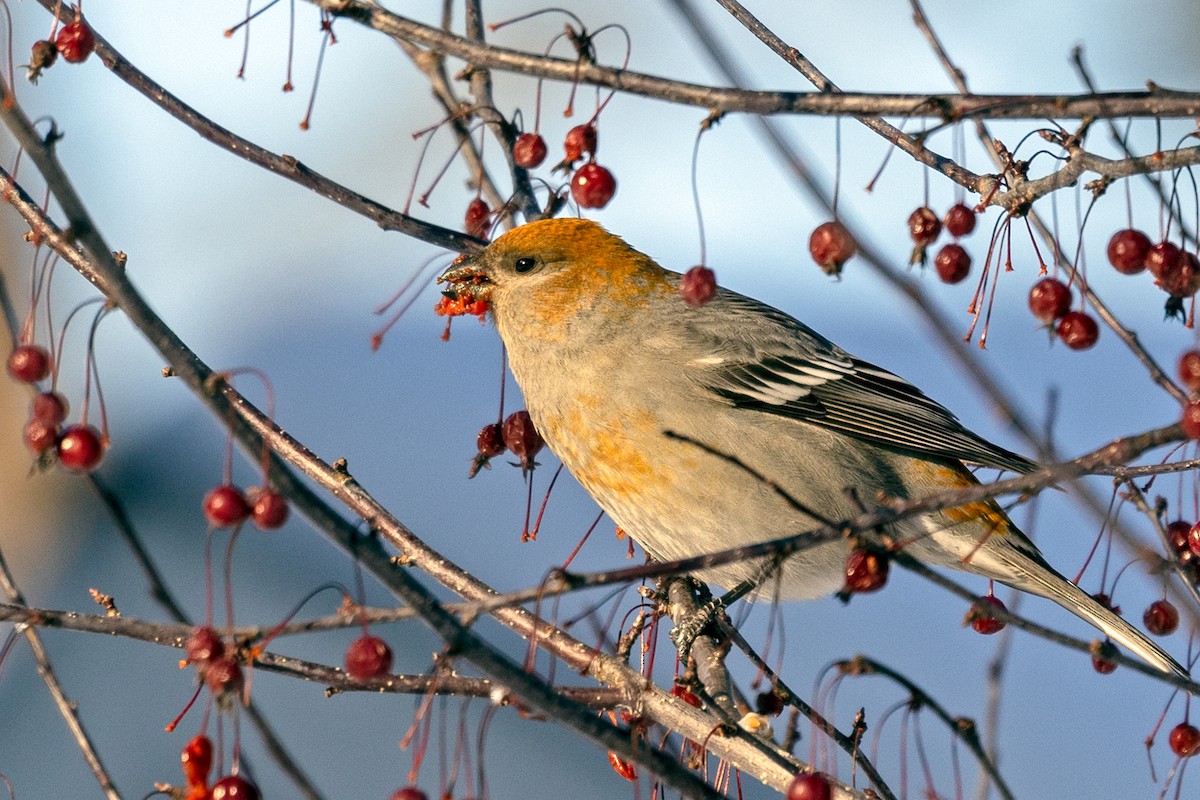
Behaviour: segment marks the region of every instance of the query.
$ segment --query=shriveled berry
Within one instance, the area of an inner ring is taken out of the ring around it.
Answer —
[[[1067,314],[1072,300],[1070,288],[1064,283],[1054,278],[1046,277],[1034,284],[1029,293],[1028,302],[1029,308],[1036,318],[1048,324],[1054,322]]]
[[[225,647],[223,641],[214,629],[209,626],[199,626],[193,629],[185,644],[185,651],[188,663],[203,664],[224,657]]]
[[[814,261],[829,275],[839,275],[845,263],[857,253],[857,246],[852,236],[841,222],[834,220],[823,223],[815,228],[810,236],[809,251]]]
[[[786,794],[786,800],[830,800],[832,796],[832,787],[828,779],[820,773],[801,773],[796,776],[788,787]]]
[[[224,484],[211,490],[205,495],[202,505],[205,517],[211,525],[217,528],[231,527],[244,521],[251,514],[251,509],[244,495],[240,489],[230,484]]]
[[[934,264],[940,279],[944,282],[950,284],[957,284],[966,278],[969,273],[971,262],[969,254],[959,245],[955,243],[950,243],[941,248],[935,257]]]
[[[1192,400],[1185,404],[1183,408],[1183,412],[1180,423],[1186,436],[1190,439],[1196,440],[1200,438],[1200,401]]]
[[[997,608],[1003,611],[1007,610],[1005,604],[998,598],[990,594],[979,598],[968,613],[967,618],[973,630],[983,635],[991,635],[997,633],[1005,628],[1007,623],[991,614],[988,607]]]
[[[483,468],[488,466],[491,458],[502,455],[507,449],[503,436],[503,427],[501,423],[492,423],[483,427],[478,434],[476,442],[477,450],[467,477],[472,478]]]
[[[1143,622],[1147,630],[1154,635],[1162,636],[1171,634],[1177,629],[1180,621],[1179,613],[1176,607],[1166,599],[1161,599],[1151,603],[1146,609],[1143,615]]]
[[[1089,315],[1081,311],[1070,311],[1062,317],[1057,327],[1057,333],[1060,339],[1070,348],[1074,350],[1082,350],[1090,348],[1096,344],[1099,334],[1099,327],[1095,320]]]
[[[517,166],[527,169],[533,169],[541,165],[547,157],[548,149],[544,139],[540,134],[527,132],[517,136],[513,146],[513,160]]]
[[[1115,269],[1121,273],[1130,275],[1139,273],[1146,268],[1145,260],[1151,248],[1151,242],[1147,234],[1135,229],[1129,228],[1118,231],[1111,237],[1107,247],[1107,255],[1110,262]]]
[[[1193,296],[1200,288],[1200,261],[1195,254],[1189,251],[1185,251],[1169,265],[1165,267],[1163,273],[1156,279],[1156,284],[1174,298],[1184,298]]]
[[[843,591],[847,593],[864,593],[876,591],[884,586],[887,580],[890,560],[886,553],[866,548],[857,548],[852,550],[846,562],[844,572],[846,580]]]
[[[201,670],[205,683],[214,695],[235,694],[242,690],[244,683],[241,667],[232,655],[226,654],[202,664]]]
[[[1191,757],[1200,751],[1200,730],[1188,723],[1184,722],[1174,727],[1170,733],[1168,739],[1171,750],[1178,756],[1182,758]]]
[[[98,466],[104,456],[104,448],[100,432],[90,425],[75,425],[64,428],[58,442],[58,457],[61,464],[68,469],[79,472],[89,472]]]
[[[918,246],[927,246],[937,239],[941,231],[941,223],[934,212],[929,207],[918,207],[907,220],[911,237]]]
[[[698,307],[706,304],[716,295],[717,287],[715,273],[709,268],[702,265],[698,265],[691,268],[680,278],[679,292],[685,302],[692,306]]]
[[[27,383],[34,383],[44,379],[49,375],[51,363],[50,356],[47,350],[39,345],[31,344],[23,344],[16,347],[9,356],[7,363],[8,372],[16,380]]]
[[[610,202],[616,191],[616,180],[609,170],[593,162],[589,162],[578,169],[572,178],[570,186],[572,196],[581,208],[602,208]]]
[[[1177,367],[1178,375],[1182,384],[1191,392],[1200,391],[1200,350],[1188,350],[1180,356]]]
[[[479,238],[486,238],[489,225],[490,209],[487,203],[480,197],[475,197],[468,205],[464,219],[464,229],[467,234]]]
[[[261,795],[257,787],[247,779],[239,775],[231,775],[219,779],[213,786],[209,796],[211,800],[260,800]]]
[[[594,158],[596,153],[598,142],[598,130],[594,124],[577,125],[570,129],[564,139],[565,160],[572,163],[579,160],[586,154]]]
[[[544,446],[544,440],[534,425],[530,416],[526,410],[520,410],[508,415],[503,424],[503,438],[507,449],[520,459],[523,469],[531,469],[535,464],[534,460],[536,456]]]
[[[346,670],[355,680],[365,681],[387,674],[391,667],[393,656],[391,649],[381,638],[368,634],[364,634],[352,642],[345,651],[344,662]]]
[[[427,794],[414,786],[408,786],[397,790],[390,796],[389,800],[428,800]]]
[[[39,419],[32,419],[26,425],[23,432],[23,439],[28,449],[35,454],[40,455],[47,452],[56,447],[59,437],[59,426]]]
[[[975,229],[977,218],[973,208],[963,203],[958,203],[950,208],[944,217],[943,224],[948,233],[952,236],[957,238],[969,235]]]
[[[765,716],[778,716],[782,711],[784,707],[783,699],[774,691],[765,691],[757,695],[755,699],[755,708],[758,713]]]
[[[96,43],[95,36],[90,27],[83,19],[77,16],[74,20],[61,28],[55,40],[55,46],[66,62],[73,63],[80,63],[87,59],[95,49]]]
[[[200,734],[192,738],[181,752],[181,759],[182,767],[188,786],[203,786],[207,787],[209,774],[212,766],[213,748],[211,740],[206,735]]]
[[[1096,672],[1102,674],[1110,674],[1116,670],[1118,666],[1115,657],[1118,651],[1114,644],[1107,639],[1093,649],[1092,660],[1093,667]]]
[[[31,405],[32,418],[55,425],[61,424],[67,417],[69,407],[65,398],[59,392],[43,392],[35,395]]]
[[[48,40],[38,40],[33,44],[27,71],[27,77],[31,82],[36,84],[43,71],[51,67],[57,61],[58,51],[54,43]]]
[[[1158,279],[1174,267],[1182,256],[1182,252],[1179,247],[1167,240],[1159,243],[1152,245],[1145,257],[1145,266],[1152,276]]]
[[[631,762],[627,761],[613,751],[608,751],[608,758],[611,765],[618,775],[630,782],[638,781],[638,774],[635,765]]]
[[[255,525],[261,530],[275,530],[283,526],[289,516],[289,506],[286,498],[274,490],[267,488],[253,490],[251,497],[252,504],[251,515]]]

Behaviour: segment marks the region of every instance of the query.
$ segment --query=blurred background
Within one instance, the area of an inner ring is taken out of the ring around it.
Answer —
[[[214,369],[258,366],[274,381],[280,425],[328,461],[344,456],[357,479],[423,539],[501,591],[528,587],[567,557],[597,512],[587,495],[565,475],[557,483],[537,542],[520,543],[526,487],[504,459],[468,483],[477,429],[496,418],[501,354],[495,330],[463,318],[443,344],[432,284],[373,354],[374,309],[437,253],[211,146],[117,79],[94,58],[81,66],[58,63],[34,87],[18,76],[18,98],[31,118],[49,114],[65,134],[57,153],[111,245],[126,252],[131,280],[188,345]],[[132,62],[206,116],[395,209],[424,190],[455,147],[449,131],[439,131],[418,176],[416,132],[442,119],[425,81],[396,45],[344,20],[325,56],[310,129],[301,131],[322,38],[316,8],[297,7],[293,94],[282,94],[288,54],[288,9],[280,4],[253,22],[245,80],[236,79],[244,41],[221,33],[246,15],[241,2],[92,3],[85,7],[91,24]],[[808,258],[807,235],[826,217],[763,147],[750,120],[733,115],[703,137],[696,169],[711,265],[722,284],[791,312],[848,350],[914,381],[981,434],[1028,453],[908,305],[860,262],[831,281]],[[1099,676],[1085,657],[1017,632],[1007,664],[1000,719],[1000,765],[1018,796],[1158,796],[1171,759],[1160,734],[1151,774],[1143,744],[1172,695],[1161,685],[1127,670]],[[931,21],[977,93],[1080,93],[1069,52],[1080,43],[1102,89],[1196,88],[1200,23],[1193,2],[928,3]],[[203,613],[203,494],[222,480],[223,429],[178,382],[161,378],[162,360],[118,313],[101,324],[95,344],[114,440],[99,474],[118,493],[155,559],[194,617]],[[125,616],[164,619],[100,503],[81,480],[57,470],[34,476],[20,438],[30,398],[24,387],[0,381],[0,544],[31,606],[96,613],[88,587],[112,594]],[[1051,390],[1059,394],[1053,440],[1068,456],[1176,419],[1178,410],[1109,331],[1086,353],[1051,342],[1024,305],[1038,262],[1021,228],[1013,238],[1014,272],[1001,275],[986,351],[963,344],[995,374],[1026,415],[1044,419]],[[831,660],[865,652],[906,673],[955,714],[981,719],[994,641],[961,627],[965,604],[899,570],[885,591],[843,605],[833,599],[787,606],[784,678],[806,692]],[[156,781],[179,782],[178,752],[200,724],[197,711],[172,736],[162,732],[191,694],[194,672],[177,670],[178,651],[130,641],[47,629],[48,652],[125,797],[145,796]],[[700,258],[690,182],[694,135],[705,110],[618,95],[601,116],[599,157],[620,186],[612,204],[592,216],[668,267],[684,271]],[[323,687],[257,672],[253,694],[328,797],[386,797],[403,782],[413,756],[399,747],[419,697],[323,695]],[[953,91],[901,0],[751,3],[756,14],[844,89],[912,93]],[[21,799],[99,795],[21,640],[0,665],[0,767]],[[484,763],[492,797],[641,797],[590,747],[549,724],[524,721],[505,709],[492,721]],[[233,567],[238,621],[270,626],[320,582],[353,580],[353,566],[298,518],[279,533],[244,535]],[[902,270],[911,248],[905,220],[925,199],[926,176],[908,157],[895,153],[872,193],[862,190],[888,153],[888,144],[850,120],[842,122],[841,210],[847,223]],[[1192,331],[1162,317],[1162,295],[1146,276],[1122,277],[1105,264],[1104,243],[1127,220],[1123,186],[1097,204],[1081,242],[1093,287],[1166,366],[1195,341]],[[619,22],[633,39],[629,69],[695,82],[723,83],[668,3],[567,3],[591,29]],[[830,714],[843,727],[865,706],[883,772],[898,791],[906,762],[909,794],[925,793],[912,741],[902,748],[898,717],[878,731],[874,722],[905,695],[877,679],[844,683]],[[1014,513],[1064,575],[1077,572],[1102,524],[1065,493],[1050,493],[1033,519],[1025,508]],[[713,4],[701,10],[758,88],[805,91],[810,87]],[[968,306],[997,213],[993,208],[966,243],[976,265],[968,281],[947,287],[930,271],[920,276],[930,296],[966,333]],[[832,186],[835,123],[827,118],[780,120],[821,179]],[[24,315],[32,266],[18,218],[3,212],[3,279]],[[465,167],[456,161],[418,216],[457,229],[470,198]],[[426,672],[440,643],[410,622],[378,629],[397,653],[396,671]],[[569,86],[545,85],[541,126],[555,162],[562,134],[589,115],[595,92],[581,88],[576,118],[563,119]],[[563,17],[549,13],[492,34],[497,44],[541,53],[562,27]],[[354,631],[281,640],[279,652],[337,665]],[[949,737],[923,716],[923,735],[941,797],[955,794]],[[267,798],[295,794],[247,728],[242,741],[255,778]],[[50,15],[28,1],[12,8],[15,59],[50,30]],[[1134,620],[1161,589],[1137,564],[1125,573],[1114,598]],[[574,565],[599,570],[630,563],[605,520]],[[496,74],[499,111],[532,120],[536,81]],[[77,403],[84,373],[84,326],[76,323],[68,339],[59,387]],[[63,268],[53,285],[56,320],[95,290]],[[1021,611],[1082,638],[1092,630],[1048,603],[1031,599]],[[1068,252],[1077,244],[1080,197],[1067,189],[1054,200]],[[1160,232],[1159,204],[1134,180],[1133,219],[1153,237]],[[1196,516],[1194,479],[1161,479],[1154,489]],[[939,214],[959,198],[949,180],[930,175],[928,202]],[[484,3],[488,22],[501,21],[544,6],[517,1]],[[615,30],[596,39],[601,63],[620,65],[624,40]],[[441,3],[408,1],[393,10],[435,24]],[[1154,151],[1154,122],[1132,123],[1135,150]],[[768,614],[760,607],[745,622],[749,641],[762,643]],[[1036,124],[993,125],[1010,149]],[[557,463],[547,452],[534,476],[536,503]],[[967,167],[993,171],[967,130]],[[1193,129],[1186,120],[1161,125],[1165,147]],[[258,484],[256,466],[238,457],[234,482]],[[420,782],[433,796],[440,771],[431,757]],[[1095,130],[1089,148],[1113,156],[1106,131]],[[1178,659],[1188,654],[1185,632],[1164,642]],[[461,702],[447,702],[445,724],[453,736]],[[43,188],[27,165],[19,176],[36,197]],[[1081,585],[1099,592],[1102,578],[1095,563]],[[1178,699],[1165,717],[1168,730],[1184,716]],[[944,131],[930,145],[951,155],[951,135]],[[1191,182],[1183,181],[1185,213],[1195,213]],[[262,390],[247,378],[237,387],[259,402]],[[1147,524],[1127,510],[1121,518],[1146,532]],[[474,734],[481,704],[475,703],[466,723]],[[1128,558],[1116,552],[1108,581]],[[309,613],[332,613],[329,596]],[[508,409],[521,407],[511,381]],[[368,585],[370,602],[390,601]],[[16,156],[5,136],[4,164]]]

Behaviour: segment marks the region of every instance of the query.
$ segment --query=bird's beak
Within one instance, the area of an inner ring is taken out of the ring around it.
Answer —
[[[459,256],[437,279],[438,284],[448,283],[454,288],[485,285],[491,282],[488,276],[475,262],[472,256],[464,254]]]

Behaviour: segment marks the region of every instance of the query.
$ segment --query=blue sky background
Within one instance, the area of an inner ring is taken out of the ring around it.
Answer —
[[[495,416],[500,352],[495,331],[461,319],[443,345],[431,286],[375,354],[369,348],[374,308],[437,251],[399,236],[209,145],[121,83],[94,59],[83,66],[60,64],[18,95],[31,117],[50,113],[66,133],[58,152],[112,246],[128,252],[130,278],[186,342],[214,368],[257,365],[275,381],[280,424],[324,458],[346,457],[357,479],[433,545],[501,590],[531,585],[569,553],[596,512],[573,481],[559,480],[537,543],[519,543],[525,495],[518,471],[502,463],[470,483],[465,477],[477,429]],[[242,3],[102,4],[85,7],[95,27],[137,65],[212,119],[396,209],[405,203],[420,147],[410,134],[440,119],[424,81],[394,44],[349,23],[336,24],[340,43],[328,51],[311,131],[300,131],[319,42],[315,9],[299,7],[294,94],[282,95],[288,11],[281,4],[254,24],[247,80],[235,79],[242,43],[220,34],[244,14]],[[705,137],[698,166],[710,264],[723,284],[792,312],[849,350],[918,383],[978,432],[1027,453],[908,307],[861,264],[850,263],[841,282],[825,278],[807,257],[807,234],[825,218],[762,148],[747,120],[732,116]],[[1157,796],[1166,765],[1165,732],[1154,752],[1160,783],[1151,781],[1142,746],[1170,693],[1127,669],[1099,677],[1081,656],[1017,634],[1002,708],[1001,765],[1019,796]],[[1166,87],[1194,88],[1199,66],[1195,4],[1180,0],[1136,8],[1126,3],[926,3],[934,25],[978,92],[1079,92],[1068,53],[1081,42],[1101,86],[1137,90],[1149,78]],[[118,315],[103,324],[97,345],[115,441],[100,474],[127,499],[133,519],[192,613],[203,612],[201,496],[220,479],[224,442],[220,429],[178,382],[160,379],[161,360]],[[0,543],[32,605],[93,611],[88,586],[114,594],[125,615],[162,618],[101,508],[76,479],[56,472],[30,479],[19,436],[28,395],[1,380]],[[1024,412],[1041,419],[1050,388],[1060,392],[1055,441],[1067,455],[1174,420],[1177,410],[1109,331],[1088,353],[1050,345],[1024,306],[1037,266],[1027,240],[1014,236],[1015,272],[1001,276],[987,352],[963,344],[996,373]],[[843,605],[831,600],[786,606],[786,679],[806,691],[827,662],[863,651],[905,672],[958,715],[982,716],[986,668],[996,643],[960,628],[963,604],[901,572],[883,592]],[[193,675],[175,668],[178,653],[148,645],[49,630],[46,645],[126,796],[143,796],[155,781],[178,781],[178,751],[200,722],[196,713],[173,737],[160,732],[189,696]],[[619,96],[602,117],[600,157],[620,183],[616,200],[594,217],[667,266],[683,271],[699,258],[689,181],[693,135],[705,111]],[[258,673],[253,690],[328,797],[385,797],[402,782],[411,757],[397,748],[415,707],[412,698],[322,695],[322,688]],[[846,89],[942,93],[950,87],[899,0],[754,4],[762,19]],[[20,643],[0,667],[0,767],[21,798],[94,796],[97,791],[33,668],[27,647]],[[493,797],[613,797],[630,791],[598,754],[555,728],[501,712],[488,739],[487,769]],[[239,621],[271,624],[323,580],[351,581],[351,565],[298,519],[278,534],[245,536],[234,567]],[[921,169],[897,153],[872,194],[861,191],[888,150],[884,141],[849,121],[843,124],[843,215],[898,267],[911,249],[904,221],[925,192]],[[1124,192],[1115,189],[1096,207],[1083,242],[1094,287],[1162,362],[1170,365],[1194,335],[1161,317],[1162,297],[1147,278],[1118,276],[1104,264],[1103,245],[1125,218]],[[570,4],[591,28],[619,21],[633,37],[631,69],[694,81],[716,80],[702,53],[685,43],[668,5],[620,1]],[[1077,571],[1101,525],[1066,494],[1047,495],[1034,524],[1025,508],[1014,513],[1065,575]],[[804,90],[806,85],[714,6],[705,11],[761,88]],[[871,721],[904,697],[879,680],[844,684],[834,714],[843,727],[861,705]],[[801,118],[783,124],[827,181],[833,176],[833,121]],[[397,652],[397,670],[424,672],[439,644],[416,623],[381,629]],[[421,215],[457,227],[470,196],[456,164]],[[286,641],[281,652],[336,664],[353,631]],[[549,15],[496,33],[495,42],[540,51],[561,26]],[[966,332],[973,279],[949,288],[928,274],[926,290]],[[624,547],[603,522],[577,566],[595,569],[625,565]],[[20,298],[30,269],[15,214],[0,214],[12,251],[3,273]],[[578,120],[561,119],[567,88],[547,84],[542,127],[555,159],[560,136]],[[1158,589],[1136,565],[1120,583],[1116,599],[1135,620]],[[18,57],[50,27],[46,13],[29,2],[13,9]],[[953,796],[946,736],[924,717],[921,725],[942,795]],[[267,798],[293,794],[247,731],[244,745]],[[534,81],[496,76],[502,112],[533,108]],[[1038,620],[1086,638],[1091,629],[1044,601],[1032,600],[1022,609]],[[879,762],[899,790],[898,719],[881,730]],[[64,271],[55,282],[57,317],[92,290]],[[74,400],[84,371],[78,330],[61,379]],[[1134,221],[1155,235],[1158,206],[1134,183]],[[1057,200],[1066,242],[1076,244],[1075,199],[1066,191]],[[452,146],[442,132],[417,182],[421,192]],[[1156,485],[1172,502],[1196,503],[1191,479]],[[941,212],[955,201],[953,185],[932,175],[930,203]],[[533,2],[487,3],[490,22],[541,7]],[[967,242],[978,273],[995,210]],[[994,128],[1010,147],[1034,125],[1014,122]],[[397,11],[436,20],[438,2],[397,5]],[[603,62],[621,59],[620,36],[598,40]],[[1153,149],[1153,124],[1136,122],[1134,136],[1143,152]],[[761,642],[766,614],[759,608],[746,624],[749,639]],[[234,475],[243,486],[257,482],[254,466],[239,459]],[[979,148],[968,144],[968,167],[989,171]],[[1187,122],[1168,122],[1165,142],[1188,132]],[[555,463],[549,455],[536,477],[539,495]],[[438,788],[435,760],[422,773],[427,790]],[[1165,645],[1183,658],[1185,638],[1177,633]],[[1107,135],[1097,130],[1090,143],[1108,154]],[[913,759],[908,792],[923,791]],[[1094,567],[1082,584],[1094,592],[1101,581]],[[1178,701],[1167,715],[1168,728],[1183,716]],[[949,153],[948,134],[931,144]]]

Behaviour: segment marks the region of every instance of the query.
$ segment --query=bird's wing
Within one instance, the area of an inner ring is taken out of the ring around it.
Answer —
[[[773,414],[834,430],[881,446],[920,457],[948,461],[959,461],[1026,473],[1039,468],[1035,462],[993,444],[963,427],[953,414],[904,379],[849,354],[797,320],[774,308],[724,289],[708,306],[686,310],[685,324],[693,356],[685,368],[696,386],[733,406]]]

